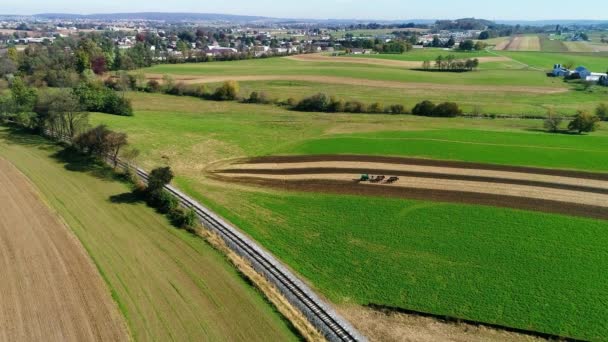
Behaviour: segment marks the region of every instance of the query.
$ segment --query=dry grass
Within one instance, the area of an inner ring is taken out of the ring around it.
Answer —
[[[253,268],[246,260],[231,250],[218,235],[207,230],[200,230],[199,234],[207,240],[210,244],[223,253],[238,270],[258,288],[283,316],[287,318],[304,338],[308,341],[326,341],[325,337],[313,327],[303,314],[297,309],[291,305],[275,286],[257,272]]]
[[[343,306],[338,309],[358,330],[372,341],[395,342],[431,342],[440,341],[463,342],[480,342],[507,341],[512,342],[541,341],[541,339],[530,336],[462,323],[447,323],[431,318],[392,312],[383,312],[359,306]]]

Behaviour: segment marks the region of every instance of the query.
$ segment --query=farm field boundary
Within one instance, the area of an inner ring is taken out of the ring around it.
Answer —
[[[347,77],[327,76],[293,75],[232,75],[212,76],[190,75],[174,75],[175,81],[187,84],[197,84],[218,83],[228,81],[301,81],[321,83],[349,85],[386,88],[405,89],[420,90],[420,89],[441,91],[442,90],[451,91],[449,90],[479,92],[499,92],[522,93],[545,94],[558,94],[568,92],[569,88],[558,88],[527,86],[501,86],[479,85],[459,85],[416,82],[380,81]],[[160,74],[147,73],[145,77],[149,80],[153,80],[162,81],[164,75]]]

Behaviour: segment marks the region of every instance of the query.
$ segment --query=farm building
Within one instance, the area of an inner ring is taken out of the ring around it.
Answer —
[[[598,83],[601,85],[606,86],[608,86],[608,76],[604,75],[606,76],[601,76]]]
[[[555,64],[552,72],[553,76],[558,77],[562,77],[567,76],[570,74],[570,70],[564,67],[560,64]]]
[[[586,80],[588,76],[592,75],[591,74],[591,71],[585,67],[583,66],[579,66],[570,74],[573,75],[578,75],[580,79]]]
[[[356,55],[363,55],[372,54],[373,50],[369,49],[352,48],[354,49],[350,49],[350,53]]]
[[[590,75],[587,76],[585,80],[588,82],[599,82],[602,77],[606,77],[608,75],[604,73],[599,73],[591,72]]]

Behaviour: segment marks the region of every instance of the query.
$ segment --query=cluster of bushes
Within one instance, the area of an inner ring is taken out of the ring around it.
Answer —
[[[455,58],[457,57],[453,55],[444,56],[440,55],[434,61],[435,70],[431,66],[431,61],[427,60],[423,62],[422,66],[422,70],[452,71],[450,72],[459,71],[471,71],[475,69],[479,66],[479,60],[475,58],[476,59],[468,59],[464,60]]]
[[[601,104],[596,108],[595,115],[585,111],[578,110],[577,113],[569,123],[567,127],[568,131],[580,134],[584,132],[592,132],[598,129],[600,121],[608,121],[608,105],[604,104]],[[554,110],[549,109],[543,126],[550,132],[556,133],[559,132],[564,118],[555,114]]]
[[[93,82],[84,82],[76,86],[73,90],[74,95],[77,96],[84,109],[91,112],[99,112],[124,116],[133,116],[133,111],[131,101],[113,90],[101,84]]]
[[[400,105],[385,106],[378,102],[368,105],[359,101],[345,101],[332,96],[328,96],[322,93],[318,93],[318,94],[305,98],[298,102],[290,98],[285,105],[296,111],[313,112],[325,112],[336,113],[340,112],[353,113],[379,113],[402,114],[406,112],[404,106]]]
[[[152,93],[162,93],[179,96],[191,96],[210,100],[223,101],[233,101],[238,99],[239,91],[239,84],[235,81],[226,81],[212,92],[208,92],[206,85],[188,85],[182,82],[176,83],[171,77],[165,76],[162,84],[156,80],[149,80],[146,85],[141,90]]]
[[[454,117],[462,115],[462,111],[456,103],[450,102],[446,102],[436,105],[430,101],[423,101],[415,105],[415,106],[412,110],[413,115],[433,117]]]
[[[150,206],[156,209],[161,213],[167,215],[173,225],[194,233],[198,225],[197,215],[192,209],[184,210],[180,205],[178,199],[163,189],[166,185],[170,183],[174,176],[172,170],[168,167],[163,167],[152,170],[149,177],[147,186],[137,180],[133,194],[145,201]]]

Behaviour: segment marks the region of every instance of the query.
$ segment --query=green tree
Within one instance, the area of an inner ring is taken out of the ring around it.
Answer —
[[[23,80],[19,77],[15,77],[12,81],[10,88],[12,97],[15,107],[16,113],[32,112],[37,100],[37,94],[35,89],[26,85]]]
[[[465,51],[470,51],[474,49],[475,48],[475,44],[473,40],[466,40],[462,42],[461,42],[459,46],[459,49]]]
[[[569,130],[578,132],[580,134],[584,132],[593,132],[598,128],[600,119],[598,116],[590,114],[589,112],[583,111],[578,111],[573,120],[569,123],[568,128]]]
[[[151,171],[149,175],[148,184],[148,191],[153,194],[161,190],[168,184],[172,181],[174,175],[170,167],[160,167],[162,168],[157,168]]]
[[[556,115],[555,110],[551,108],[547,110],[547,117],[544,122],[544,126],[548,131],[553,132],[557,132],[559,129],[562,122],[562,120],[561,116]]]

